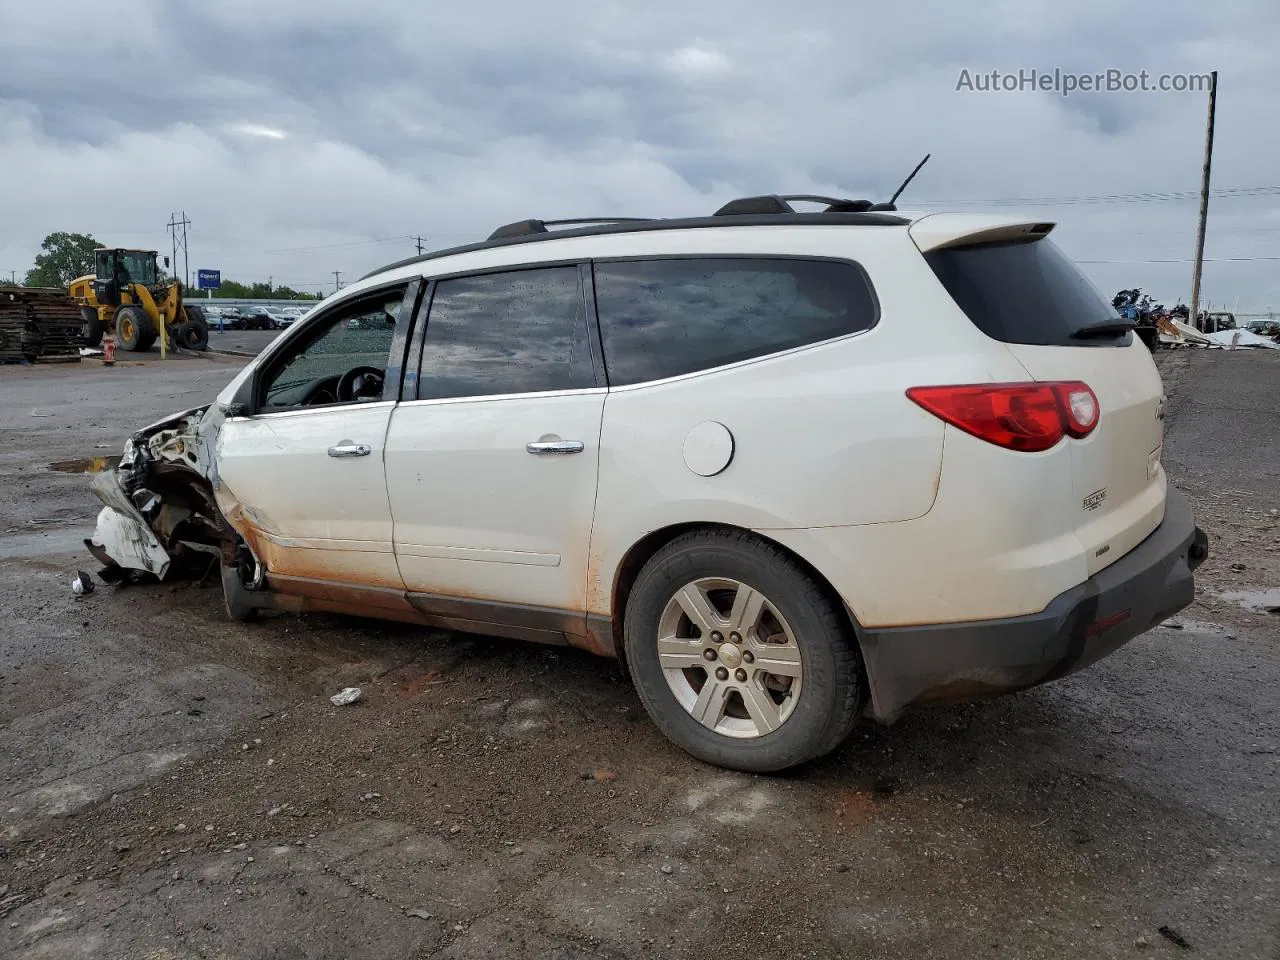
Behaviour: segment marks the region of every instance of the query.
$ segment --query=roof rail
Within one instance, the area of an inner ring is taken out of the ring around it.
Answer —
[[[792,201],[814,202],[827,204],[827,212],[864,212],[870,210],[883,208],[866,200],[854,200],[814,195],[765,195],[737,199],[728,202],[715,212],[715,216],[782,214],[793,214],[797,212],[791,204]]]
[[[586,225],[555,232],[546,229],[548,224],[555,225],[566,221],[525,221],[500,228],[493,237],[484,241],[433,251],[398,261],[370,272],[360,279],[368,279],[392,269],[464,253],[524,243],[536,243],[564,237],[582,237],[641,232],[746,226],[770,226],[779,223],[773,215],[754,215],[732,216],[721,215],[687,218],[678,218],[587,220]],[[820,212],[793,212],[788,222],[795,225],[908,226],[911,220],[891,213],[835,210]]]
[[[488,240],[493,240],[547,233],[550,226],[647,222],[653,218],[619,217],[602,217],[600,218],[579,218],[548,220],[529,219],[500,226],[489,236]]]

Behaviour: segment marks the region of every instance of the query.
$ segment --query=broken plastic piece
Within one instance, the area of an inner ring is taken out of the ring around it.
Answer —
[[[89,574],[78,570],[77,575],[72,583],[72,590],[77,595],[84,595],[91,594],[94,589],[94,584]]]
[[[336,706],[350,705],[358,701],[362,695],[361,689],[357,687],[349,687],[330,697],[331,703]]]

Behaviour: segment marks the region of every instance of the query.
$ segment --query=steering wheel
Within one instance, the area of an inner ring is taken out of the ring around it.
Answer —
[[[339,401],[355,401],[381,398],[385,379],[384,371],[377,368],[366,366],[359,366],[348,371],[342,375],[336,386],[335,391]]]

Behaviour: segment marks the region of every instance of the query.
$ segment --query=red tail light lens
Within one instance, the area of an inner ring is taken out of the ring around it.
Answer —
[[[1066,436],[1082,439],[1095,428],[1100,416],[1100,408],[1095,393],[1083,382],[1016,383],[917,387],[907,390],[907,396],[928,412],[972,435],[1001,447],[1021,452],[1037,452],[1052,448]]]

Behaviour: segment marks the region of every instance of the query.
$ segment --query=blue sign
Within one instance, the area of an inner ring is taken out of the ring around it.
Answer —
[[[197,272],[197,288],[201,290],[208,290],[217,289],[221,287],[220,270],[199,269]]]

